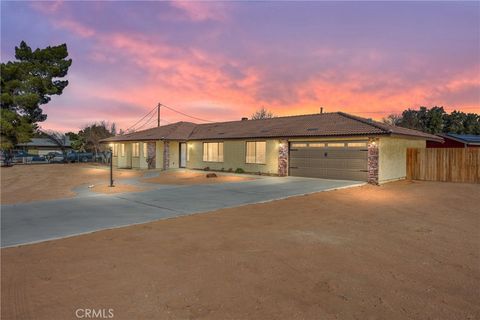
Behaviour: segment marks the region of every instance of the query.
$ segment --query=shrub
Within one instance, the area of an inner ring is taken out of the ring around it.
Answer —
[[[228,172],[233,172],[233,170],[234,169],[230,168],[229,167]]]
[[[237,168],[235,171],[235,173],[239,174],[244,173],[246,172],[241,168]]]
[[[209,171],[210,169],[208,166],[203,169],[205,171]]]

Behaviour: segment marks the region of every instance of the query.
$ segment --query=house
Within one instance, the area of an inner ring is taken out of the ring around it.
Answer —
[[[26,152],[29,154],[42,156],[47,154],[51,152],[55,152],[62,153],[60,146],[50,138],[32,138],[30,142],[26,143],[21,143],[16,145],[16,150],[21,150]],[[70,138],[67,136],[63,142],[64,149],[68,151],[72,150]]]
[[[441,137],[409,129],[389,125],[340,112],[293,116],[280,117],[258,120],[247,120],[202,124],[181,122],[105,139],[101,142],[109,143],[113,151],[113,164],[120,168],[158,168],[166,170],[170,168],[181,168],[221,170],[230,171],[240,168],[247,172],[284,176],[289,175],[307,177],[367,181],[374,184],[406,178],[406,148],[425,148],[427,140],[443,142]]]
[[[447,133],[449,134],[444,134],[438,135],[444,139],[444,143],[436,141],[427,141],[427,148],[459,148],[476,147],[480,147],[480,135],[464,134],[459,134]]]

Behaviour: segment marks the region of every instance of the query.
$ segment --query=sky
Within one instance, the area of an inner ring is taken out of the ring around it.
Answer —
[[[160,102],[192,116],[211,121],[239,120],[263,106],[278,116],[317,113],[322,106],[325,112],[341,111],[377,119],[392,113],[420,106],[444,106],[447,111],[457,110],[480,113],[480,2],[197,2],[85,1],[15,2],[1,1],[1,62],[14,60],[14,49],[23,39],[33,48],[66,43],[73,63],[67,77],[69,84],[62,94],[43,107],[48,119],[41,124],[42,128],[64,131],[76,131],[86,124],[102,120],[116,123],[119,128],[128,129]],[[201,122],[164,108],[161,112],[162,124],[179,121]],[[156,125],[156,119],[149,116],[134,129],[144,129]]]

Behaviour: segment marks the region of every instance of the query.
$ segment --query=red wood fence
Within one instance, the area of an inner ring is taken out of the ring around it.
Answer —
[[[425,148],[421,149],[413,148],[407,150],[407,178],[415,180],[441,181],[450,182],[480,183],[480,148]]]

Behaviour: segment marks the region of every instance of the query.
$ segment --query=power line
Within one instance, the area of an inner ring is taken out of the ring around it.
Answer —
[[[157,108],[156,106],[146,114],[139,120],[133,125],[126,129],[126,131],[127,131],[133,128],[149,115]]]
[[[187,114],[183,112],[182,112],[170,107],[163,104],[159,103],[159,105],[170,110],[185,116],[187,117],[201,121],[208,122],[212,123],[216,121],[212,121],[208,120],[193,116]]]
[[[153,121],[151,120],[156,120],[152,118],[155,116],[155,113],[152,113],[149,119],[141,126],[135,129],[138,130],[142,128],[148,124],[149,123]]]

